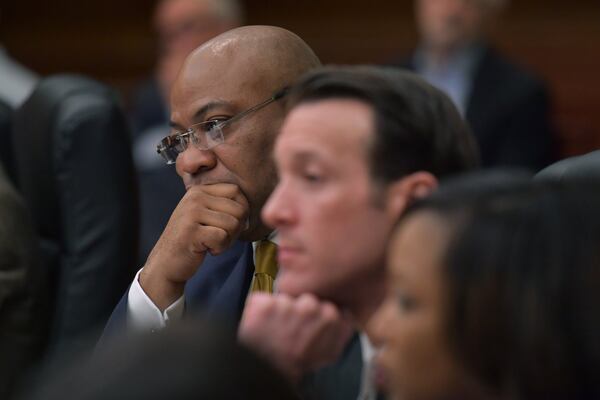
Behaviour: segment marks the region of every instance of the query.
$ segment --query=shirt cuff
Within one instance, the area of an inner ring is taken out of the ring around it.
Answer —
[[[162,312],[152,301],[144,291],[139,283],[139,275],[143,268],[138,271],[130,288],[128,294],[127,321],[127,327],[128,331],[149,331],[153,332],[162,329],[168,325],[170,321],[177,321],[183,318],[185,306],[185,299],[183,295]]]

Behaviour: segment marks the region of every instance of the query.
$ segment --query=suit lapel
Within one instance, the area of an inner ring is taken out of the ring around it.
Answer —
[[[252,243],[237,241],[232,247],[222,254],[217,256],[207,256],[199,270],[186,285],[185,292],[188,313],[195,314],[202,310],[235,322],[239,321],[253,273],[252,248]]]
[[[215,296],[214,301],[210,306],[210,311],[218,313],[224,316],[230,316],[235,317],[236,325],[241,317],[250,286],[254,270],[253,255],[252,246],[250,242],[244,249],[234,266],[231,273]]]

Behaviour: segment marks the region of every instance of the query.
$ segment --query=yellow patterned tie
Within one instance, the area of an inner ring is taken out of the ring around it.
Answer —
[[[263,292],[272,293],[274,280],[277,274],[278,269],[276,257],[277,253],[277,245],[267,240],[262,240],[257,245],[255,257],[255,268],[254,279],[251,290],[253,292],[259,291]]]

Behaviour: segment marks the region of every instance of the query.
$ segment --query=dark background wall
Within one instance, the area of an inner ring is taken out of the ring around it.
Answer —
[[[126,99],[138,80],[151,73],[154,54],[153,36],[150,23],[154,0],[38,0],[0,1],[0,40],[14,57],[42,75],[61,72],[77,72],[87,74],[116,86],[123,92]],[[596,0],[513,0],[502,21],[494,30],[497,46],[527,66],[535,70],[547,80],[554,98],[556,121],[561,130],[563,155],[579,154],[600,147],[600,2]],[[326,63],[381,63],[409,50],[416,40],[411,0],[373,0],[369,1],[347,0],[246,0],[247,23],[279,25],[295,31],[309,43]]]

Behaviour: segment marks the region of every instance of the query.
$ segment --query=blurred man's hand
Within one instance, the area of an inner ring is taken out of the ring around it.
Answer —
[[[257,292],[248,298],[238,333],[239,340],[268,359],[291,379],[296,382],[305,374],[336,361],[348,342],[353,332],[352,325],[332,303],[319,301],[316,297],[310,294],[304,294],[297,298],[282,294],[270,295]]]

